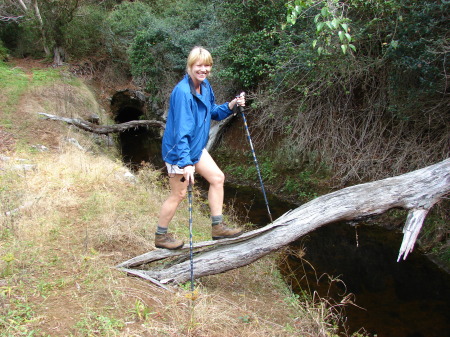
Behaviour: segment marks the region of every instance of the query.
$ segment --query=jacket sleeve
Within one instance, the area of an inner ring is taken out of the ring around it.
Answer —
[[[220,105],[215,105],[217,104],[212,105],[211,116],[213,120],[219,121],[224,119],[229,116],[234,112],[228,108],[228,103],[230,102],[227,102]]]
[[[209,99],[210,97],[211,111],[211,118],[214,120],[219,121],[224,119],[229,116],[234,112],[228,108],[228,102],[224,103],[220,105],[215,104],[215,96],[212,88],[208,81],[208,87],[210,92]]]
[[[181,90],[175,90],[172,95],[170,104],[172,105],[173,119],[174,117],[173,124],[174,126],[173,133],[178,159],[177,165],[181,168],[189,165],[193,165],[190,155],[190,143],[193,133],[195,123],[192,111],[192,100]]]

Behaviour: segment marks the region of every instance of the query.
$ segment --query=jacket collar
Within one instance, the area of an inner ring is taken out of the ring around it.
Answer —
[[[191,94],[195,97],[197,97],[197,92],[196,92],[194,84],[192,78],[188,75],[190,74],[186,74],[186,76],[188,79],[188,81],[190,89]],[[201,85],[202,86],[206,88],[206,82],[205,84],[206,78],[205,81],[202,82]]]

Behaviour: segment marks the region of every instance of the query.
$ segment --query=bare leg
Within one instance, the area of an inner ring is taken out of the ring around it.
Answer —
[[[223,173],[217,165],[209,153],[205,150],[204,150],[201,157],[199,162],[195,166],[196,172],[205,178],[210,184],[208,194],[208,198],[211,214],[213,216],[222,215],[223,204],[224,196],[224,185],[225,177]]]
[[[173,177],[169,178],[170,188],[171,186],[171,192],[169,196],[163,204],[161,208],[158,223],[159,227],[167,228],[175,213],[178,207],[181,202],[185,197],[187,189],[187,183],[180,181],[183,176],[182,174],[177,174]]]

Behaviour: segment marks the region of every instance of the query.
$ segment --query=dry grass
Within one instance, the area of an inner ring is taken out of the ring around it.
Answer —
[[[206,277],[198,281],[200,297],[192,302],[186,295],[190,293],[187,288],[175,287],[171,293],[135,278],[129,277],[111,267],[120,262],[153,249],[152,235],[159,206],[167,192],[156,171],[147,169],[140,173],[137,184],[129,181],[124,176],[125,168],[105,157],[93,155],[68,146],[53,153],[48,152],[35,154],[28,159],[37,165],[32,172],[14,171],[13,161],[3,166],[2,177],[9,176],[8,186],[17,193],[6,203],[17,207],[24,205],[15,215],[1,217],[2,246],[0,250],[2,273],[3,310],[5,316],[11,315],[11,310],[20,304],[29,306],[33,312],[33,319],[20,326],[28,331],[35,329],[52,336],[79,336],[99,333],[124,336],[288,336],[290,332],[285,327],[297,325],[297,314],[293,307],[286,304],[285,297],[290,295],[279,288],[281,281],[276,276],[274,259],[269,257],[250,266],[221,275]],[[200,233],[194,240],[198,241],[208,230],[208,217],[196,211],[194,218]],[[180,224],[184,222],[185,213],[181,208],[173,222]]]
[[[79,96],[86,89],[78,87],[63,91],[72,95],[62,97],[56,84],[46,89],[26,91],[19,101],[13,118],[15,130],[21,130],[21,121],[26,121],[28,131],[25,137],[16,139],[20,146],[12,143],[6,148],[0,148],[0,154],[8,154],[10,161],[0,161],[0,336],[273,336],[331,336],[333,331],[320,317],[312,321],[305,312],[313,313],[316,304],[301,304],[283,283],[277,269],[275,256],[269,256],[243,268],[197,280],[199,296],[195,301],[189,299],[188,285],[173,286],[171,291],[166,291],[138,278],[131,277],[113,268],[118,263],[153,249],[153,232],[160,205],[168,192],[165,179],[150,167],[144,168],[136,175],[136,182],[125,177],[126,168],[107,149],[96,146],[89,135],[83,134],[66,126],[36,118],[36,108],[49,107],[51,113],[56,111],[55,102],[65,100],[78,103],[73,106],[93,106],[91,95]],[[209,218],[199,210],[201,201],[197,195],[197,205],[194,211],[195,241],[203,240],[209,236]],[[187,238],[187,205],[182,204],[173,222],[178,234]],[[81,150],[65,141],[74,137],[87,151]],[[49,150],[41,152],[31,145],[44,144]],[[17,165],[32,164],[30,171]],[[327,311],[326,305],[322,303],[319,310]]]

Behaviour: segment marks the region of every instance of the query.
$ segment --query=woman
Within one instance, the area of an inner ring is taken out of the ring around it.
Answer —
[[[222,209],[224,194],[223,190],[225,177],[223,173],[205,148],[208,140],[211,119],[216,120],[221,120],[231,115],[236,104],[245,106],[245,99],[243,95],[221,105],[216,105],[213,91],[207,78],[210,73],[213,63],[211,55],[207,50],[201,47],[194,47],[188,56],[186,69],[187,73],[172,91],[166,125],[162,143],[162,155],[168,170],[171,191],[169,196],[162,206],[155,235],[155,244],[156,248],[176,249],[181,248],[185,243],[168,233],[168,226],[174,215],[178,206],[185,197],[189,181],[194,182],[194,172],[203,176],[209,183],[208,199],[210,208],[212,223],[212,239],[218,239],[236,237],[242,234],[242,230],[238,228],[230,228],[223,221]]]

